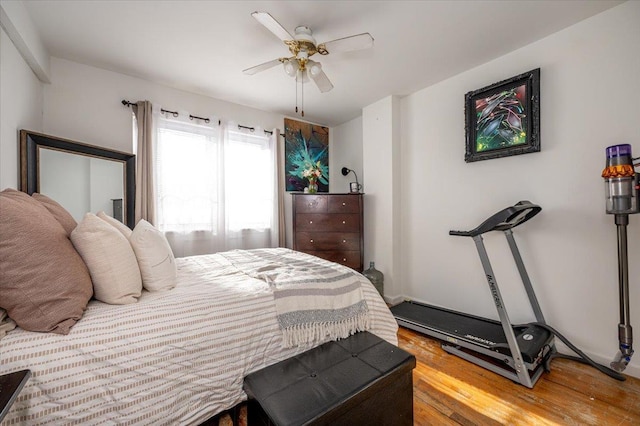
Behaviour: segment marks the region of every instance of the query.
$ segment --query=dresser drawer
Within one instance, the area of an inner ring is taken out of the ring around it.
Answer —
[[[354,233],[320,232],[298,232],[295,237],[295,249],[303,251],[326,250],[339,250],[358,251],[360,248],[360,233]]]
[[[325,259],[347,266],[355,270],[361,271],[361,256],[359,251],[350,251],[338,252],[331,251],[327,253]]]
[[[305,251],[306,253],[334,262],[344,265],[358,271],[362,271],[361,258],[360,251]]]
[[[293,193],[292,198],[293,206],[293,249],[314,255],[324,259],[345,265],[357,271],[362,272],[363,240],[362,230],[363,222],[363,194],[311,194]]]
[[[294,206],[296,213],[323,213],[327,212],[328,197],[321,195],[304,195],[296,194],[294,197],[295,206]]]
[[[295,223],[297,232],[302,231],[321,231],[344,232],[360,232],[360,214],[296,214]]]
[[[360,213],[360,196],[356,195],[334,195],[329,197],[328,204],[328,213]]]

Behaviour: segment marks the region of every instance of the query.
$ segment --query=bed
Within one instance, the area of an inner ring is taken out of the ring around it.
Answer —
[[[396,345],[397,324],[383,300],[369,281],[349,268],[302,253],[282,249],[241,250],[177,259],[178,277],[176,288],[161,292],[143,291],[136,304],[112,305],[91,299],[84,314],[67,335],[24,331],[19,326],[0,340],[0,372],[5,373],[29,368],[33,374],[3,421],[3,425],[28,424],[168,424],[198,424],[246,400],[242,387],[244,375],[330,340],[327,336],[291,346],[285,342],[278,315],[272,282],[274,269],[264,268],[264,264],[276,264],[293,274],[323,271],[355,280],[368,310],[367,330]]]

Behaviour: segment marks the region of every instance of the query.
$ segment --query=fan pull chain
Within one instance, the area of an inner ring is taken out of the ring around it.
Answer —
[[[296,82],[295,80],[296,92],[295,94],[296,98],[296,103],[295,112],[298,113],[298,72],[296,72]]]
[[[304,77],[302,74],[303,71],[298,70],[296,73],[296,84],[295,82],[296,90],[296,105],[295,112],[297,113],[299,112],[298,103],[299,96],[298,95],[298,84],[300,84],[300,99],[301,103],[300,104],[300,108],[301,116],[304,117]]]

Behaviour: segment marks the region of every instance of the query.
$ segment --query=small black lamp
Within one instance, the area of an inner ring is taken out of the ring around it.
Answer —
[[[359,183],[358,180],[357,175],[354,170],[350,169],[346,167],[343,167],[341,171],[341,172],[343,176],[347,176],[349,173],[353,172],[356,179],[356,182],[351,182],[350,185],[350,192],[353,193],[359,193],[359,192],[362,187]]]

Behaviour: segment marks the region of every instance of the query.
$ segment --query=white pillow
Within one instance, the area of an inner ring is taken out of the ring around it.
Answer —
[[[141,219],[135,227],[129,240],[137,258],[142,277],[143,287],[149,291],[159,291],[168,290],[176,286],[177,278],[177,269],[174,256],[165,235],[148,222]]]
[[[80,223],[71,234],[71,241],[88,267],[94,287],[94,297],[98,300],[111,304],[128,304],[136,302],[142,291],[142,280],[136,257],[128,240],[114,227],[91,213],[87,213]]]
[[[127,226],[121,222],[114,218],[105,214],[103,210],[97,213],[98,217],[113,226],[119,231],[128,239],[129,239],[133,231]]]

